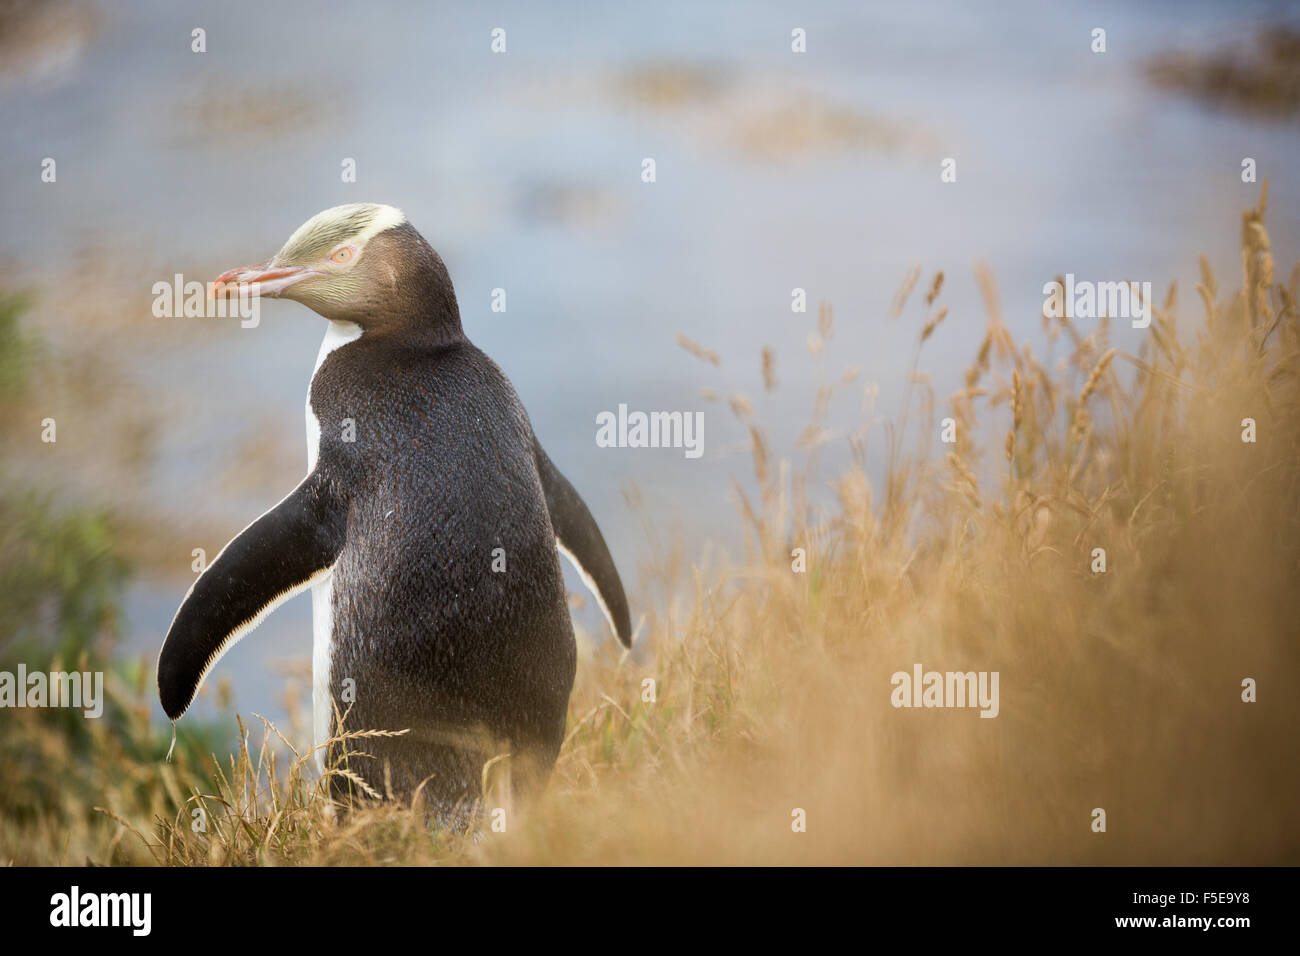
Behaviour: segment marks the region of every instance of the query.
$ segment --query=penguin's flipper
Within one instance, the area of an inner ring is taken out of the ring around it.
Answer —
[[[157,674],[160,700],[168,717],[175,721],[185,712],[209,671],[229,648],[279,605],[329,572],[344,544],[347,506],[332,490],[330,481],[314,470],[290,494],[237,535],[194,582],[173,619],[159,656]]]
[[[571,562],[595,597],[612,629],[625,647],[631,647],[632,637],[629,608],[619,574],[598,526],[579,494],[554,465],[535,438],[534,445],[536,462],[559,551]]]

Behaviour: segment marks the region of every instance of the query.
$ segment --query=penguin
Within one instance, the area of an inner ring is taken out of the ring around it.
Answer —
[[[307,472],[298,486],[231,540],[189,588],[164,639],[156,669],[162,708],[173,722],[180,718],[221,656],[289,597],[311,588],[313,605],[313,728],[317,763],[335,799],[354,795],[357,775],[363,792],[410,801],[418,794],[431,814],[445,826],[464,826],[480,811],[485,764],[508,753],[510,792],[525,801],[546,784],[562,743],[576,664],[575,642],[559,560],[561,553],[575,565],[621,644],[631,647],[630,615],[621,580],[602,533],[582,498],[542,450],[521,402],[503,371],[465,336],[450,275],[439,255],[396,207],[366,203],[329,208],[306,221],[269,261],[222,273],[209,287],[213,296],[239,294],[298,301],[329,321],[306,396]],[[342,743],[339,734],[371,730],[407,732]]]

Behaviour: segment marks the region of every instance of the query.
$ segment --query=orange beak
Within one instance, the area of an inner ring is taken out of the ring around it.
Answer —
[[[256,265],[237,268],[222,273],[208,286],[212,296],[245,295],[276,297],[285,289],[298,282],[321,273],[303,266],[273,267],[270,260]]]

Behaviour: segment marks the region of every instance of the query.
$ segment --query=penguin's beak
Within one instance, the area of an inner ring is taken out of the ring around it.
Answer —
[[[228,270],[217,277],[208,288],[213,297],[234,294],[277,297],[287,288],[303,280],[322,273],[304,266],[275,266],[273,259],[259,264]]]

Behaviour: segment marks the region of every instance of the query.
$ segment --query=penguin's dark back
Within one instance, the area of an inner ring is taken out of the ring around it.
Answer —
[[[366,751],[385,750],[412,780],[393,782],[400,790],[432,772],[447,777],[453,757],[467,774],[491,748],[465,747],[466,734],[481,733],[518,751],[531,752],[548,768],[559,749],[575,667],[575,647],[553,533],[536,464],[531,426],[513,387],[493,361],[467,341],[421,344],[377,329],[329,354],[312,381],[311,404],[322,429],[319,464],[348,502],[346,543],[334,568],[331,696],[338,702],[355,698],[346,729],[412,730],[405,738],[378,748],[366,739]],[[455,737],[450,751],[440,743]]]

